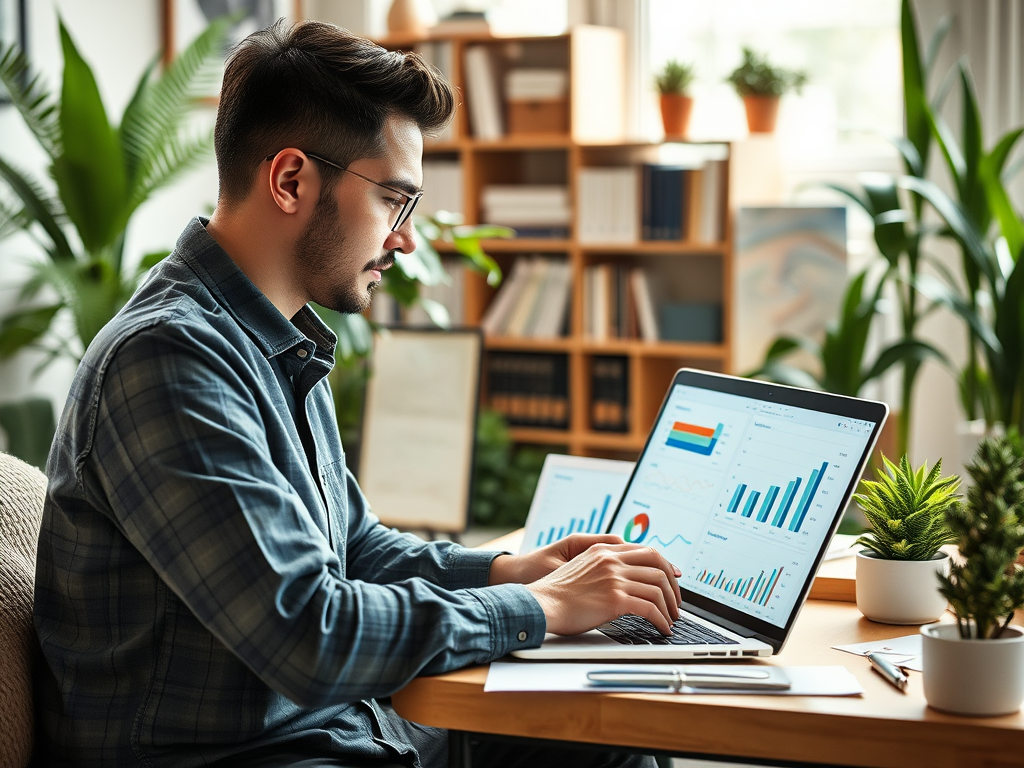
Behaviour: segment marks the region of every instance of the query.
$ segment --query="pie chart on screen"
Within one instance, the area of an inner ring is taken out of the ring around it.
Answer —
[[[623,536],[624,540],[628,543],[641,543],[649,531],[649,518],[647,514],[641,513],[632,518],[627,524]]]

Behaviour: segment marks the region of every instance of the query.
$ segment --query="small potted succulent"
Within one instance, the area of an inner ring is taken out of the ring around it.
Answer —
[[[757,53],[749,47],[743,47],[743,62],[727,78],[743,101],[747,115],[748,128],[751,133],[770,133],[774,131],[777,117],[779,101],[782,95],[791,90],[799,91],[806,82],[807,77],[804,72],[785,69],[771,65],[765,56]]]
[[[676,60],[669,60],[655,78],[655,84],[659,95],[662,120],[666,137],[683,137],[686,133],[693,101],[687,91],[694,78],[694,69],[692,65],[682,63]]]
[[[856,554],[856,598],[858,607],[865,616],[874,621],[893,624],[921,624],[937,620],[946,609],[946,600],[937,588],[936,575],[950,572],[950,556],[939,548],[953,541],[953,535],[946,523],[946,512],[957,503],[960,479],[955,476],[941,477],[941,460],[929,471],[926,463],[914,471],[905,454],[898,466],[883,456],[884,471],[877,470],[877,481],[863,480],[861,493],[854,496],[867,518],[869,530],[856,541],[867,548]]]
[[[949,712],[976,715],[1001,715],[1018,711],[1024,698],[1024,629],[1009,624],[1016,610],[1024,606],[1024,568],[1017,561],[1024,544],[1024,460],[1005,436],[983,440],[967,470],[974,483],[967,492],[966,503],[954,505],[946,515],[961,555],[938,582],[956,617],[956,623],[945,623],[922,628],[923,679],[925,697],[930,706]]]

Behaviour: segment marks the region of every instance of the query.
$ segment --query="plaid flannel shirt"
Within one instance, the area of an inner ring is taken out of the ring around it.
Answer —
[[[177,766],[198,765],[269,745],[385,758],[414,751],[391,731],[373,700],[399,689],[414,677],[487,661],[541,641],[546,623],[537,603],[522,585],[485,586],[494,553],[471,551],[450,543],[427,543],[379,525],[346,465],[326,376],[332,366],[335,337],[308,306],[287,321],[194,219],[173,252],[90,346],[74,379],[48,463],[49,486],[38,550],[35,620],[43,655],[38,684],[40,748],[48,764]]]

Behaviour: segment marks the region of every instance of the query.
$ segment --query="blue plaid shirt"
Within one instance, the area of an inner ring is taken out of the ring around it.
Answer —
[[[327,381],[336,338],[308,307],[287,321],[195,220],[186,229],[173,252],[90,346],[76,374],[48,463],[49,488],[38,551],[35,620],[44,660],[38,685],[40,749],[52,764],[197,766],[265,745],[382,758],[416,754],[391,729],[372,698],[388,695],[418,675],[439,673],[536,645],[544,637],[544,613],[522,585],[486,586],[493,553],[475,552],[450,543],[427,543],[379,525],[346,465]]]

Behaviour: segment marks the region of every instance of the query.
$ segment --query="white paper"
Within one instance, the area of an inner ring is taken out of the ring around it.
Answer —
[[[920,672],[922,668],[921,659],[921,637],[919,633],[890,639],[853,644],[832,646],[834,649],[861,656],[869,652],[885,654],[892,663],[902,668]]]
[[[599,663],[492,662],[490,667],[484,690],[488,692],[527,692],[532,691],[559,692],[656,693],[661,691],[647,687],[618,687],[594,686],[587,681],[587,672],[609,669],[643,671],[668,670],[686,665]],[[826,696],[850,696],[863,694],[863,688],[851,672],[843,666],[782,666],[792,684],[789,690],[683,689],[682,694]],[[731,665],[723,665],[722,669],[736,668]]]

